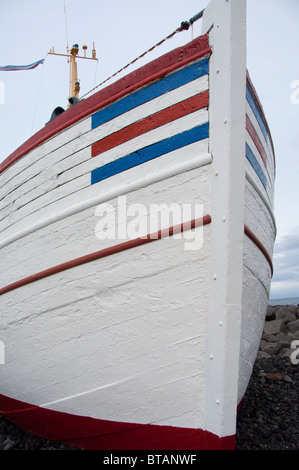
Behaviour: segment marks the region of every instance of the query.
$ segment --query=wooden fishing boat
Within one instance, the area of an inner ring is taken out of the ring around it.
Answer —
[[[247,388],[261,337],[269,295],[275,227],[273,212],[273,187],[275,168],[273,144],[263,110],[246,68],[246,2],[242,0],[212,0],[202,14],[202,35],[189,43],[164,55],[77,103],[48,123],[1,164],[1,285],[1,342],[5,352],[0,369],[0,413],[30,432],[87,449],[234,449],[237,408]]]

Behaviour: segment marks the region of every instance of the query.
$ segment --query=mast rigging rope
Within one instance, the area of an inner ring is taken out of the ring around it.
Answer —
[[[188,21],[183,21],[180,26],[170,34],[146,51],[130,62],[125,66],[120,69],[112,75],[93,88],[82,96],[81,99],[82,99],[107,82],[123,71],[130,66],[158,47],[162,45],[167,40],[172,38],[173,36],[179,32],[187,30],[192,26],[193,28],[193,23],[202,17],[204,12],[204,8],[203,10],[193,17]]]

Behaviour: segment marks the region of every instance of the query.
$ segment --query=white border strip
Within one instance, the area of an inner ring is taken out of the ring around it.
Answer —
[[[255,181],[252,177],[247,169],[246,170],[246,177],[247,181],[251,184],[265,205],[268,210],[270,215],[272,219],[273,224],[275,229],[275,233],[277,232],[277,228],[274,214],[272,209],[268,201],[261,190],[258,186]]]
[[[38,230],[58,221],[68,217],[99,204],[136,190],[185,172],[212,163],[212,155],[208,153],[194,158],[192,160],[178,164],[154,174],[150,175],[127,184],[122,185],[105,193],[73,205],[59,212],[45,218],[8,237],[0,242],[0,249]]]

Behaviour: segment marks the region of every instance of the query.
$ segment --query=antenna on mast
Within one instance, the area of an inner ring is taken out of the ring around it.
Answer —
[[[68,36],[67,21],[66,5],[66,4],[65,0],[64,1],[64,10],[65,20],[66,36],[66,49],[68,53]]]
[[[70,64],[70,76],[69,95],[69,99],[68,97],[69,103],[68,108],[77,103],[79,100],[80,82],[78,78],[77,63],[76,59],[94,60],[98,61],[96,56],[95,43],[93,42],[92,56],[87,58],[86,54],[87,46],[85,45],[83,46],[84,56],[78,56],[79,50],[79,44],[74,44],[71,49],[67,49],[67,54],[62,54],[54,52],[54,47],[50,50],[49,54],[54,55],[67,57]]]

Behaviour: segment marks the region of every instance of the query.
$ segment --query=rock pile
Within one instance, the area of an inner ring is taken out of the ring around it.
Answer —
[[[257,359],[267,358],[290,357],[288,358],[294,357],[294,353],[296,350],[296,346],[299,346],[299,306],[291,305],[282,305],[272,306],[268,305],[263,334],[260,343]],[[299,359],[299,354],[297,356]]]
[[[299,365],[294,365],[288,357],[270,357],[256,360],[249,385],[238,412],[237,420],[236,447],[237,450],[299,450],[299,432],[298,428],[299,410],[298,396],[299,376]]]
[[[262,338],[250,381],[245,395],[238,411],[236,445],[236,450],[299,450],[299,433],[298,429],[299,409],[298,396],[299,374],[299,306],[291,305],[282,305],[272,306],[268,305]]]

